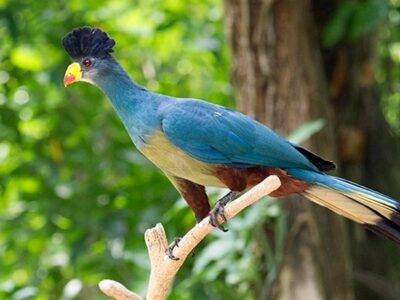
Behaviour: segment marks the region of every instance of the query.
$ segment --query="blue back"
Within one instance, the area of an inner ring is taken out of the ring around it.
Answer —
[[[191,99],[172,99],[162,105],[159,112],[162,122],[162,129],[169,140],[174,144],[194,158],[210,164],[224,164],[229,166],[242,167],[263,166],[284,168],[303,168],[319,172],[317,168],[288,142],[264,125],[238,112],[223,107],[199,100]]]

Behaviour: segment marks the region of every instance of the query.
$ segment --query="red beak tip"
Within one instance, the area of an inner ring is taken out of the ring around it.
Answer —
[[[68,74],[64,76],[64,85],[65,87],[71,84],[75,81],[75,76],[71,74]]]

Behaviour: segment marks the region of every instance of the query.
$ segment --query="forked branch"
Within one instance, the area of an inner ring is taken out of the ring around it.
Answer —
[[[175,247],[173,255],[180,260],[171,260],[166,254],[166,250],[168,246],[168,241],[163,226],[159,223],[153,228],[146,230],[145,235],[145,240],[149,254],[151,268],[150,277],[146,300],[162,300],[166,298],[174,277],[188,256],[206,235],[215,228],[209,224],[209,216],[195,226],[180,240],[179,247]],[[244,194],[225,206],[225,216],[227,220],[233,217],[248,206],[279,188],[281,184],[278,176],[268,176],[265,180],[248,191]],[[141,297],[125,288],[122,284],[111,280],[104,280],[99,283],[99,287],[102,291],[106,295],[117,300],[141,300]],[[223,221],[220,217],[219,222]]]

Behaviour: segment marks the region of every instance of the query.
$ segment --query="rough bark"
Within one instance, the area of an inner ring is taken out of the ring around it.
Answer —
[[[238,101],[239,109],[284,134],[292,131],[305,122],[322,117],[326,119],[328,126],[310,141],[308,146],[322,155],[331,159],[335,157],[334,138],[328,100],[328,88],[323,69],[323,62],[316,34],[310,2],[306,0],[297,1],[287,0],[225,0],[225,21],[227,34],[232,50],[232,79]],[[354,299],[351,270],[351,263],[348,252],[348,239],[343,220],[327,210],[316,206],[297,196],[284,203],[290,218],[290,229],[283,266],[275,285],[269,294],[269,299]]]

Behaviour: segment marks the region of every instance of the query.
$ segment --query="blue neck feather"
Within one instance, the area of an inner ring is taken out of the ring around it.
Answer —
[[[96,85],[106,94],[113,104],[118,114],[125,114],[127,106],[135,104],[142,99],[144,95],[149,93],[146,89],[136,84],[116,61],[112,61],[110,69],[108,72],[103,72],[97,76],[94,80]]]
[[[114,60],[110,60],[108,69],[102,72],[93,79],[95,84],[104,92],[111,101],[118,115],[126,128],[134,143],[139,147],[143,144],[145,137],[150,135],[158,123],[156,113],[157,105],[156,96],[152,93],[134,82],[118,63]]]

